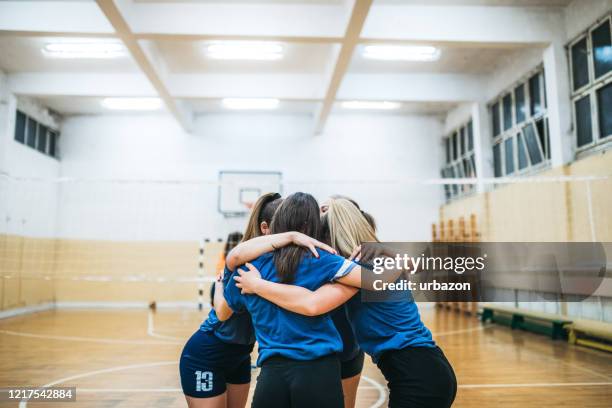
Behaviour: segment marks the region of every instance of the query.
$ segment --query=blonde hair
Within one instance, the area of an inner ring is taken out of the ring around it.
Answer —
[[[360,245],[364,242],[378,242],[375,232],[362,213],[352,202],[344,198],[333,198],[328,201],[328,209],[325,214],[331,246],[335,248],[341,256],[348,257],[356,246]]]
[[[252,208],[242,241],[243,242],[262,235],[261,228],[260,229],[261,223],[265,221],[269,225],[271,224],[272,216],[282,201],[281,195],[278,193],[266,193],[259,197]]]

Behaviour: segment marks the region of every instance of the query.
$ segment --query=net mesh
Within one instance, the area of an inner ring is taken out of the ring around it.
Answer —
[[[196,306],[207,301],[209,287],[222,264],[221,257],[228,233],[245,230],[246,218],[224,218],[217,210],[218,182],[205,180],[97,180],[12,178],[5,175],[0,180],[0,271],[2,278],[2,308],[6,309],[42,303],[144,305],[155,301],[158,305]],[[342,194],[353,198],[376,219],[380,240],[411,241],[476,241],[489,242],[612,241],[612,178],[608,176],[569,176],[559,172],[546,177],[490,179],[305,180],[284,181],[282,188],[285,196],[295,191],[311,192],[321,202],[331,195]],[[612,304],[607,296],[596,296],[591,301],[569,306],[526,302],[525,307],[546,311],[573,313],[601,320],[612,320]],[[532,295],[526,292],[515,294],[518,303]],[[462,191],[461,197],[448,197],[448,190]]]

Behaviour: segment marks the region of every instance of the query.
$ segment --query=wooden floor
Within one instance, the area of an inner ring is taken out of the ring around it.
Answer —
[[[158,311],[155,315],[140,311],[50,311],[0,321],[0,387],[50,385],[77,386],[77,403],[27,404],[28,406],[57,407],[186,407],[179,387],[178,358],[185,341],[199,325],[203,315],[193,311]],[[612,403],[612,355],[567,344],[561,341],[553,342],[546,337],[522,332],[514,332],[505,327],[491,326],[482,327],[476,319],[460,316],[453,312],[425,309],[421,311],[427,325],[455,368],[459,384],[455,407],[610,407]],[[358,396],[358,407],[385,407],[387,394],[384,379],[368,357]],[[0,402],[0,406],[18,406],[11,404]]]

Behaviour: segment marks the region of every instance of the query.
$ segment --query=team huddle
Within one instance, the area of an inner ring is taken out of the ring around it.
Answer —
[[[253,207],[242,241],[225,255],[225,269],[213,288],[213,308],[199,330],[186,343],[180,359],[181,384],[190,408],[242,408],[246,405],[251,378],[251,354],[256,340],[258,344],[257,365],[261,367],[252,401],[252,407],[335,407],[354,408],[365,354],[369,355],[385,377],[389,390],[389,407],[450,407],[455,397],[457,385],[452,367],[422,321],[415,301],[364,302],[359,292],[362,288],[362,270],[371,270],[371,265],[361,258],[360,243],[378,241],[373,217],[360,209],[355,201],[341,197],[332,197],[320,206],[311,194],[295,193],[283,199],[279,194],[271,193],[260,197]]]

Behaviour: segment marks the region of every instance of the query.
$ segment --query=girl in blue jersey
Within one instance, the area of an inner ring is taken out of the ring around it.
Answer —
[[[220,320],[247,310],[251,315],[259,348],[258,364],[262,367],[253,399],[253,407],[283,407],[344,407],[338,355],[342,350],[342,340],[330,316],[326,314],[309,317],[290,312],[258,296],[242,295],[234,280],[230,278],[223,294],[228,307],[217,309]],[[242,264],[247,260],[253,260],[247,267],[258,269],[265,279],[276,282],[287,283],[310,290],[314,290],[359,268],[356,264],[330,252],[318,251],[309,252],[305,249],[290,244],[295,230],[313,237],[320,237],[321,227],[318,204],[310,194],[296,193],[287,198],[279,207],[272,220],[272,238],[262,237],[241,244],[230,253],[226,261],[228,269]]]
[[[198,331],[193,334],[184,347],[180,360],[180,374],[182,388],[190,408],[244,408],[248,395],[251,373],[250,355],[255,341],[250,317],[247,313],[237,314],[225,322],[219,320],[213,308]],[[248,240],[268,233],[271,220],[274,212],[282,200],[278,193],[268,193],[260,197],[254,205],[243,240]],[[231,274],[226,271],[222,276],[224,282],[228,280]],[[217,288],[223,285],[217,284]]]
[[[250,273],[242,273],[235,280],[245,293],[254,293],[288,310],[309,316],[313,316],[330,311],[348,300],[347,307],[360,347],[371,356],[387,380],[390,392],[389,407],[450,407],[456,395],[456,379],[451,366],[440,349],[435,344],[429,331],[421,321],[417,307],[413,300],[377,302],[362,302],[360,295],[354,296],[356,289],[348,293],[338,290],[337,285],[326,285],[314,291],[289,285],[281,285],[259,278],[256,270],[252,267]],[[354,205],[344,199],[331,199],[323,223],[329,227],[331,244],[343,255],[348,256],[352,249],[362,242],[377,241],[374,231]],[[352,272],[337,281],[357,288],[361,286],[361,280]]]
[[[344,408],[354,408],[356,403],[356,396],[364,364],[364,352],[359,346],[355,333],[354,326],[350,320],[348,307],[346,303],[334,309],[331,313],[331,317],[343,340],[343,351],[339,356],[341,364],[341,375],[344,398]],[[330,199],[345,199],[351,202],[361,213],[375,232],[376,224],[374,218],[369,214],[361,210],[357,202],[345,196],[339,195],[332,195]],[[322,222],[323,234],[323,238],[325,242],[331,242],[330,235],[329,226],[327,222]],[[323,215],[329,209],[329,202],[322,202],[320,210]]]

